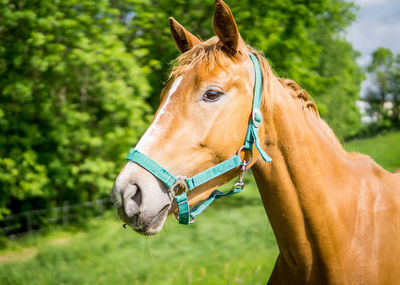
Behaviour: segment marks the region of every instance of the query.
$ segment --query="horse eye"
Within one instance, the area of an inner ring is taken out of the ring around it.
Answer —
[[[219,91],[213,90],[207,90],[205,94],[203,96],[203,100],[206,101],[213,102],[219,100],[220,98],[223,94],[224,93]]]

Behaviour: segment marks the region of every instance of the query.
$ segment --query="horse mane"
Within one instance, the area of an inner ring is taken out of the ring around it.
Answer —
[[[287,89],[294,100],[299,100],[303,103],[302,108],[305,113],[310,116],[314,116],[315,120],[321,129],[328,138],[339,148],[343,150],[341,144],[336,136],[332,130],[326,122],[322,119],[320,117],[317,106],[313,99],[311,97],[306,90],[302,89],[299,84],[294,81],[290,79],[282,78],[277,79],[285,89]]]
[[[230,56],[226,54],[219,43],[219,38],[216,35],[208,40],[200,43],[178,57],[174,62],[172,70],[169,77],[169,80],[177,77],[190,69],[206,63],[208,70],[213,70],[216,65],[223,69],[227,66],[229,66],[223,63],[228,59],[235,61],[240,59],[247,54],[239,49],[238,53],[234,56]],[[318,124],[320,128],[330,140],[342,150],[343,149],[338,139],[326,122],[321,119],[316,104],[306,90],[300,87],[300,85],[291,79],[283,78],[277,78],[278,82],[287,90],[293,99],[301,102],[303,110],[307,117],[311,117]],[[259,59],[263,74],[264,87],[268,85],[270,80],[275,77],[271,68],[264,56],[262,52],[250,46],[247,46],[249,51],[255,55]]]

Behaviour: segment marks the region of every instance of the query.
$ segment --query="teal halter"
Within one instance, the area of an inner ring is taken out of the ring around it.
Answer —
[[[240,153],[243,149],[251,152],[254,143],[264,161],[271,162],[272,160],[264,151],[260,145],[260,141],[258,137],[258,129],[263,119],[260,110],[262,91],[262,73],[259,61],[256,56],[250,53],[250,57],[254,67],[255,73],[255,81],[253,102],[252,111],[252,117],[249,121],[249,124],[244,144],[233,157],[218,164],[190,178],[182,176],[174,176],[157,163],[147,156],[135,149],[131,149],[126,159],[136,163],[153,174],[157,178],[167,185],[171,194],[175,198],[178,208],[178,214],[177,218],[180,224],[188,225],[194,222],[197,216],[205,210],[214,200],[237,193],[241,192],[244,186],[243,180],[243,176],[246,170],[246,166],[250,163],[252,157],[247,161],[241,160]],[[241,166],[241,170],[238,181],[229,192],[224,193],[217,190],[213,191],[207,199],[197,204],[190,210],[187,197],[187,192],[239,166]]]

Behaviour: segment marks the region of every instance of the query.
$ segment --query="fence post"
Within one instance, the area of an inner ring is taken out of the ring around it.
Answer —
[[[62,217],[63,225],[67,225],[68,223],[68,218],[69,208],[69,204],[67,200],[66,199],[63,203],[62,211],[63,215]]]

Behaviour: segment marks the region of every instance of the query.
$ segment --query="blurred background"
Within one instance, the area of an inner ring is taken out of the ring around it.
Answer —
[[[246,177],[247,185],[243,194],[216,203],[200,217],[197,223],[189,227],[179,226],[171,216],[161,234],[153,237],[143,237],[123,227],[112,208],[109,197],[113,182],[123,165],[129,148],[135,144],[148,126],[159,103],[159,96],[172,65],[171,61],[179,55],[169,32],[168,17],[173,16],[190,31],[204,39],[213,36],[212,23],[214,1],[210,0],[99,0],[22,0],[18,1],[0,0],[0,284],[108,284],[116,282],[125,284],[265,284],[272,269],[278,250],[251,174]],[[295,0],[242,1],[228,0],[242,36],[247,43],[262,50],[277,75],[294,79],[304,87],[317,103],[321,116],[329,123],[347,150],[367,153],[389,171],[400,168],[400,9],[398,0]]]

